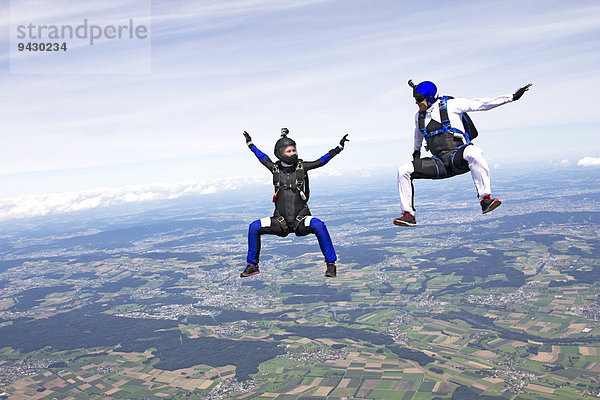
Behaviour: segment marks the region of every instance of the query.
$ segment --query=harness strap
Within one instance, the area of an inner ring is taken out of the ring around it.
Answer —
[[[455,136],[460,134],[465,140],[466,144],[470,144],[471,141],[468,135],[464,132],[458,129],[451,126],[447,109],[447,104],[448,96],[443,96],[439,98],[439,105],[440,115],[441,121],[443,128],[431,132],[427,132],[425,124],[426,111],[419,112],[419,129],[424,138],[428,140],[432,137],[438,134],[444,133],[448,133]]]
[[[273,182],[275,194],[273,197],[273,202],[276,202],[278,191],[281,189],[292,189],[295,187],[298,191],[303,201],[307,201],[309,197],[309,191],[307,175],[305,180],[305,172],[303,162],[302,160],[298,160],[296,164],[295,173],[295,180],[294,184],[284,185],[281,181],[281,173],[280,168],[278,163],[275,163],[272,170],[273,178]]]
[[[450,130],[451,126],[449,119],[447,107],[447,97],[445,96],[440,99],[439,108],[440,112],[441,122],[446,131]]]
[[[297,231],[299,225],[302,224],[306,217],[310,216],[311,214],[308,206],[305,206],[294,219],[293,226],[294,231]],[[283,236],[287,236],[290,232],[290,227],[287,223],[284,217],[275,210],[274,216],[276,220],[280,225],[282,229]]]
[[[283,216],[279,215],[280,216],[275,216],[275,217],[277,221],[280,225],[283,231],[283,236],[287,236],[289,233],[289,228]]]
[[[310,212],[309,208],[306,206],[299,212],[300,213],[296,216],[294,224],[294,229],[297,230],[297,228],[305,219],[307,217],[311,215]]]
[[[473,143],[465,143],[457,148],[453,153],[451,159],[451,164],[453,169],[457,171],[464,171],[456,167],[454,163],[455,157],[460,150],[465,147],[472,144]]]
[[[302,160],[298,160],[296,165],[296,169],[295,173],[296,177],[296,182],[295,180],[296,187],[303,201],[307,201],[308,197],[304,192],[304,179],[305,175],[304,168]]]
[[[281,185],[280,182],[280,171],[278,163],[275,163],[273,167],[272,174],[273,172],[273,184],[275,188],[275,192],[277,192],[279,189]]]
[[[435,155],[432,155],[432,159],[436,168],[436,178],[439,178],[440,174],[439,166],[438,165],[437,160],[440,160],[441,163],[441,159],[437,158]],[[443,162],[442,163],[443,165]]]
[[[424,122],[425,120],[426,115],[426,111],[420,111],[419,114],[418,119],[418,123],[419,129],[423,136],[427,139],[427,133]]]

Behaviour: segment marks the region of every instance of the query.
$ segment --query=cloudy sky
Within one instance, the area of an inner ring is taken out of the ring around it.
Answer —
[[[248,176],[269,182],[269,175],[246,149],[241,132],[249,131],[258,147],[269,154],[282,126],[288,127],[303,159],[317,159],[349,132],[351,141],[345,152],[329,164],[327,173],[384,172],[410,159],[415,107],[406,80],[434,80],[442,93],[462,97],[487,97],[511,93],[528,82],[535,84],[520,101],[486,112],[472,115],[481,134],[476,143],[483,148],[491,165],[509,167],[523,163],[591,168],[600,165],[600,112],[596,111],[595,98],[600,91],[600,3],[596,1],[430,1],[425,3],[393,0],[282,0],[118,1],[16,0],[0,2],[0,115],[2,138],[0,149],[0,217],[26,215],[31,211],[14,211],[23,198],[36,198],[38,208],[52,208],[57,192],[79,199],[82,193],[120,193],[119,188],[139,187],[139,194],[155,188],[169,198],[185,192],[204,193],[221,189],[223,178],[246,181]],[[150,27],[150,38],[129,48],[104,40],[92,46],[78,43],[67,51],[75,62],[40,53],[30,60],[15,50],[17,42],[10,40],[18,24],[37,23],[111,22],[111,18],[128,18]]]

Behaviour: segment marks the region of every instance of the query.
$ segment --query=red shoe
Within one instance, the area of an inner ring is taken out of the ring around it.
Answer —
[[[489,213],[501,205],[501,201],[499,199],[495,198],[494,199],[490,198],[490,195],[486,195],[480,202],[483,214]]]
[[[408,212],[404,212],[403,216],[402,217],[394,219],[393,223],[398,226],[415,226],[417,225],[416,220],[414,216]]]

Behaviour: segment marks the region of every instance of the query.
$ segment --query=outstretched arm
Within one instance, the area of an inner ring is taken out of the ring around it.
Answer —
[[[349,141],[348,134],[345,134],[341,140],[340,139],[339,145],[332,149],[327,153],[321,157],[317,160],[308,162],[304,162],[304,169],[307,170],[318,168],[326,164],[335,156],[341,152],[344,148],[345,142]]]
[[[489,110],[504,104],[520,99],[522,96],[529,88],[533,84],[529,84],[517,90],[514,94],[499,96],[493,98],[471,99],[455,99],[455,105],[459,110],[459,112],[482,111]]]
[[[250,136],[245,130],[243,134],[246,140],[246,143],[251,151],[253,152],[258,159],[264,166],[270,170],[272,170],[274,164],[270,158],[264,153],[261,151],[254,145]]]
[[[474,99],[456,98],[452,100],[454,106],[456,106],[459,113],[477,111],[484,111],[489,110],[512,101],[512,95],[504,95],[491,98],[478,98]]]

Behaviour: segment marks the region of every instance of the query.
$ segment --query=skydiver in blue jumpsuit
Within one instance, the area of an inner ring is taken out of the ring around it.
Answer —
[[[293,232],[298,236],[303,236],[315,233],[326,263],[325,277],[335,277],[337,257],[328,231],[324,223],[319,219],[311,216],[307,203],[309,197],[308,178],[307,171],[322,167],[343,150],[345,142],[349,141],[347,133],[340,141],[339,145],[315,161],[303,161],[298,158],[295,142],[286,135],[290,132],[286,128],[282,128],[282,136],[275,144],[274,153],[278,160],[275,164],[271,159],[254,145],[250,136],[245,130],[243,134],[250,149],[264,166],[273,174],[273,183],[276,191],[272,201],[276,204],[273,216],[256,220],[249,225],[248,240],[247,266],[239,277],[246,277],[260,273],[258,267],[261,242],[261,235],[270,234],[284,237]]]

